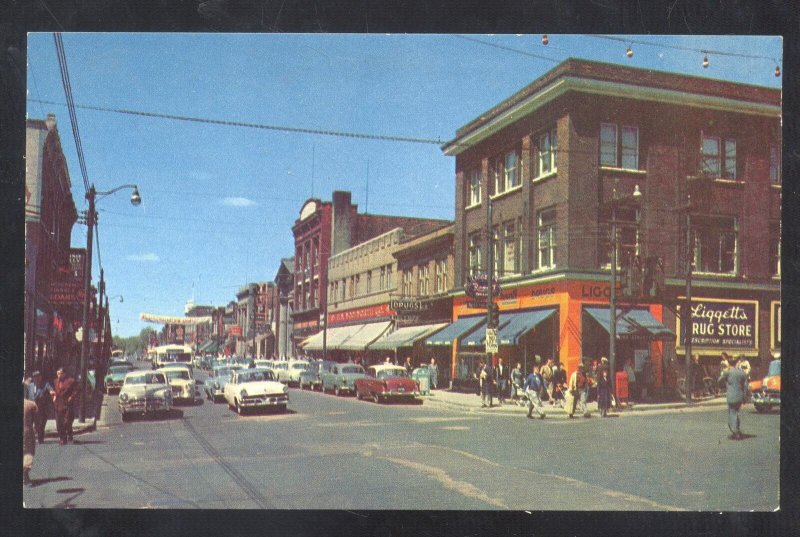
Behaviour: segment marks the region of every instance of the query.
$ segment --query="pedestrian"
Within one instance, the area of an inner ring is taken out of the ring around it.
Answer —
[[[35,424],[37,412],[37,406],[35,402],[27,398],[28,389],[28,385],[24,383],[23,388],[24,399],[23,404],[23,459],[22,463],[23,469],[23,484],[28,485],[32,484],[30,475],[33,465],[36,446],[36,439]]]
[[[502,406],[508,394],[509,373],[508,367],[504,363],[502,358],[499,358],[497,366],[495,367],[494,374],[495,383],[497,388],[498,405]]]
[[[739,355],[737,366],[746,374],[748,381],[749,379],[751,370],[751,366],[749,362],[744,355]]]
[[[519,396],[523,386],[524,382],[524,373],[520,362],[517,362],[516,366],[511,372],[511,382],[512,398],[515,402],[519,400]]]
[[[493,369],[490,364],[481,361],[481,368],[479,374],[480,386],[480,390],[482,402],[481,407],[487,407],[491,408],[493,405],[493,401],[492,397],[494,388],[494,374]]]
[[[44,444],[44,435],[46,422],[48,418],[50,406],[52,405],[52,397],[51,393],[53,388],[50,383],[43,380],[43,375],[38,371],[33,371],[31,381],[27,384],[26,391],[26,398],[37,404],[37,410],[35,426],[36,435],[40,444]]]
[[[431,389],[438,389],[438,367],[436,363],[435,358],[431,358],[430,364],[428,370],[429,368],[430,381]]]
[[[410,356],[406,357],[406,358],[404,366],[408,374],[410,375],[413,369],[412,361]]]
[[[391,364],[391,358],[388,356],[386,356],[385,359],[384,364],[388,365]]]
[[[546,393],[551,405],[552,404],[553,388],[553,358],[548,358],[545,363],[540,369],[540,374],[543,380],[544,384],[544,388]]]
[[[732,433],[729,438],[735,440],[739,440],[743,438],[740,427],[740,409],[746,395],[747,385],[747,377],[744,371],[740,368],[736,366],[739,359],[731,357],[729,363],[731,367],[721,375],[720,380],[725,380],[726,384],[726,401],[728,405],[728,426]]]
[[[608,375],[608,369],[600,366],[598,370],[597,385],[597,399],[599,412],[601,417],[606,417],[611,406],[611,402],[610,383]]]
[[[629,399],[632,401],[637,399],[637,395],[636,388],[637,390],[636,380],[637,382],[635,371],[632,365],[630,360],[625,362],[623,369],[626,374],[628,378],[628,387]]]
[[[73,431],[72,426],[74,419],[73,404],[79,388],[78,383],[66,372],[64,367],[59,367],[56,373],[57,379],[55,383],[55,387],[52,393],[56,417],[56,424],[60,440],[59,444],[63,446],[69,441],[73,440]]]
[[[538,366],[534,365],[533,369],[526,379],[523,387],[528,399],[527,406],[528,410],[527,414],[527,418],[532,419],[532,413],[535,409],[541,420],[545,418],[545,413],[542,407],[541,394],[544,390],[543,378],[540,374],[540,370]]]
[[[563,408],[565,403],[565,398],[564,393],[566,386],[566,372],[562,363],[559,361],[554,364],[553,369],[553,391],[552,404],[557,405]]]
[[[584,365],[581,362],[575,372],[570,376],[569,385],[569,392],[571,396],[571,403],[568,409],[569,418],[573,418],[575,413],[580,403],[583,413],[583,417],[590,417],[587,404],[589,381]]]

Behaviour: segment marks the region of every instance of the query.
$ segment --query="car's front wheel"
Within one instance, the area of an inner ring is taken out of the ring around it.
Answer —
[[[236,399],[235,402],[235,409],[237,413],[237,414],[242,415],[244,410],[242,406],[240,404],[238,399]]]
[[[378,394],[376,393],[374,393],[373,396],[373,401],[376,403],[380,403],[380,398]]]
[[[130,421],[130,414],[126,413],[127,412],[122,412],[121,414],[121,418],[123,422],[127,422]]]
[[[334,388],[334,393],[337,397],[341,395],[341,391],[339,386],[337,385],[335,385]]]

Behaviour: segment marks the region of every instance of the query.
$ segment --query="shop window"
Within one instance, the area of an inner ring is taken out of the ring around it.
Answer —
[[[481,203],[482,195],[481,175],[479,170],[476,169],[469,172],[468,179],[468,198],[467,206],[474,206]]]
[[[636,208],[621,208],[617,207],[614,214],[617,224],[617,268],[627,268],[635,257],[640,255],[639,212]],[[611,256],[614,243],[612,233],[611,214],[605,214],[603,238],[603,247],[599,249],[600,253],[599,264],[601,268],[611,268]]]
[[[480,231],[469,236],[468,254],[469,268],[469,274],[474,275],[480,273],[482,270],[482,257],[480,235]]]
[[[770,147],[770,154],[769,159],[770,167],[769,169],[770,183],[779,185],[782,184],[781,167],[781,154],[780,147],[774,145]]]
[[[611,123],[601,123],[600,132],[600,165],[625,169],[635,170],[639,168],[639,129],[635,126],[621,126]]]
[[[722,138],[713,136],[703,135],[702,140],[701,169],[701,173],[715,178],[722,178],[735,180],[737,176],[736,170],[737,166],[736,147],[736,141],[731,138]]]
[[[736,218],[732,217],[692,217],[690,221],[694,248],[695,270],[702,273],[725,274],[737,274],[738,268],[738,228]]]
[[[552,128],[539,136],[537,177],[540,177],[557,171],[557,130],[554,125]]]
[[[537,265],[539,269],[556,268],[556,263],[555,249],[556,245],[555,237],[556,219],[556,209],[547,209],[539,212],[537,219]]]

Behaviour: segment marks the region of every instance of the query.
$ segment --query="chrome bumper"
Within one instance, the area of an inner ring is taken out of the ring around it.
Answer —
[[[776,405],[780,405],[780,394],[766,392],[762,390],[752,393],[752,402],[755,404]]]
[[[240,406],[248,408],[255,407],[269,407],[288,404],[289,398],[288,394],[271,394],[273,395],[249,396],[240,399],[239,402]]]

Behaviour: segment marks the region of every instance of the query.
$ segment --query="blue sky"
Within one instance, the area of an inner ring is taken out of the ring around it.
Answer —
[[[526,54],[447,35],[221,34],[118,34],[66,33],[62,35],[75,104],[277,126],[409,137],[448,141],[457,129],[566,59],[574,57],[780,88],[783,79],[774,77],[775,64],[782,61],[782,41],[779,37],[703,36],[627,36],[662,46],[633,43],[633,58],[625,57],[626,43],[584,35],[549,35],[549,44],[543,47],[540,35],[469,36]],[[225,306],[248,281],[273,281],[281,258],[293,255],[292,226],[304,201],[312,195],[329,201],[332,190],[350,190],[361,212],[453,219],[454,213],[454,159],[443,155],[438,145],[379,141],[189,122],[80,109],[76,109],[89,180],[101,191],[126,183],[138,183],[143,203],[133,208],[125,191],[98,202],[100,256],[94,255],[94,276],[102,262],[109,296],[124,295],[124,302],[112,301],[111,316],[115,335],[135,335],[148,324],[139,321],[140,311],[179,316],[193,292],[197,303]],[[50,111],[56,114],[78,211],[87,208],[67,107],[33,101],[66,102],[52,33],[32,34],[28,42],[28,118],[44,118]],[[709,54],[710,66],[703,70],[701,52],[672,49],[665,45],[766,57],[758,59]],[[72,246],[86,247],[86,227],[75,225]]]

